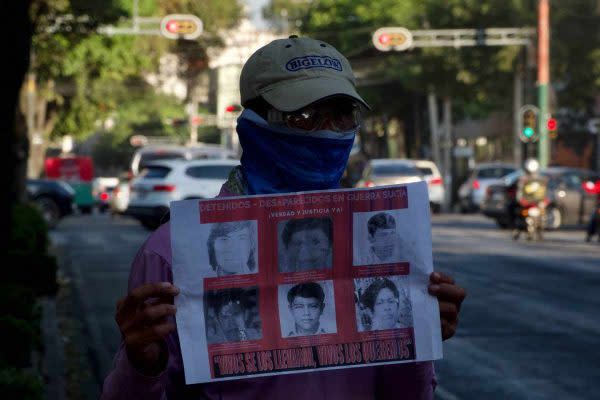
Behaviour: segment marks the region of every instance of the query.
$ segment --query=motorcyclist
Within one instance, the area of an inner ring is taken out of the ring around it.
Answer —
[[[543,216],[545,212],[546,198],[548,183],[547,177],[540,175],[539,170],[539,163],[536,159],[530,158],[525,161],[524,166],[524,175],[519,178],[516,190],[516,209],[513,215],[514,220],[513,223],[513,237],[515,240],[519,238],[520,234],[523,230],[527,230],[526,219],[523,210],[528,209],[534,206],[538,208],[540,213],[540,217],[534,217],[536,224],[535,231],[540,239],[542,235],[543,225]]]

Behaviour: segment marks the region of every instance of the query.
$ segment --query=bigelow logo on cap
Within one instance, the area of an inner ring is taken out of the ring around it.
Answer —
[[[342,71],[343,69],[341,61],[338,59],[327,56],[308,55],[306,56],[294,58],[288,61],[285,66],[288,71],[297,71],[302,69],[321,68],[326,68],[333,69],[338,71]]]

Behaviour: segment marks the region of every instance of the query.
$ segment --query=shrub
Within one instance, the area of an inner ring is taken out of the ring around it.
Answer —
[[[0,369],[0,391],[2,394],[2,398],[8,399],[31,400],[41,400],[43,397],[43,388],[41,380],[39,377],[18,369],[12,368],[8,368],[4,369]]]

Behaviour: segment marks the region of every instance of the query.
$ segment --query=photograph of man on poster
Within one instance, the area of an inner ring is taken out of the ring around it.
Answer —
[[[357,329],[360,331],[370,331],[405,328],[413,326],[412,309],[410,301],[408,284],[406,276],[391,276],[384,277],[355,279],[355,292],[357,319]]]
[[[236,342],[261,339],[262,335],[262,327],[258,310],[258,288],[236,288],[205,292],[205,314],[207,343],[212,344],[230,342]]]
[[[279,240],[279,272],[297,272],[320,269],[328,269],[332,267],[333,224],[331,218],[305,218],[282,221],[278,224]]]
[[[237,221],[233,222],[228,222],[211,224],[210,231],[207,242],[209,262],[217,277],[232,275],[253,274],[258,273],[256,232],[257,228],[256,221]]]
[[[316,335],[330,333],[335,333],[336,329],[331,328],[331,319],[335,320],[331,280],[322,282],[306,282],[294,285],[283,285],[280,289],[280,318],[282,322],[282,333],[284,337],[292,337]],[[328,296],[324,293],[328,291]]]
[[[353,221],[354,225],[353,234],[353,265],[357,266],[368,265],[388,264],[406,261],[414,262],[414,250],[404,239],[400,234],[399,229],[402,225],[402,210],[391,210],[383,212],[377,212],[355,213]]]

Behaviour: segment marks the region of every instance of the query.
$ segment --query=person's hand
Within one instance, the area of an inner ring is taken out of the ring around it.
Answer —
[[[164,338],[177,329],[175,325],[167,321],[167,317],[175,315],[176,309],[173,303],[173,298],[180,292],[175,286],[168,282],[146,283],[136,288],[117,302],[115,319],[121,332],[129,360],[136,369],[144,375],[153,376],[161,372],[166,366],[168,359],[168,352]]]
[[[442,334],[442,340],[450,339],[455,334],[459,320],[458,315],[460,311],[461,305],[466,296],[465,289],[455,284],[454,280],[451,276],[437,272],[433,272],[430,276],[430,284],[428,288],[429,293],[437,298],[439,303]]]

